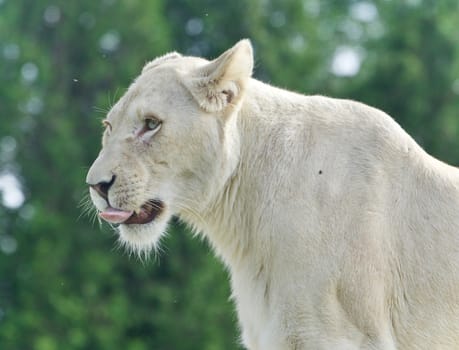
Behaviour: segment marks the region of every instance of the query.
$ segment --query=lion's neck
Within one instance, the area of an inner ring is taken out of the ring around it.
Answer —
[[[272,214],[266,209],[273,206],[273,200],[270,188],[274,185],[274,169],[269,168],[276,162],[276,155],[270,152],[274,150],[272,137],[282,126],[282,116],[277,120],[273,120],[272,116],[279,107],[278,99],[273,92],[274,88],[256,81],[252,81],[248,88],[246,101],[239,112],[236,128],[238,141],[238,163],[231,176],[227,178],[210,205],[199,214],[199,218],[195,217],[191,220],[193,226],[207,237],[217,253],[231,269],[240,266],[246,266],[247,262],[259,261],[261,265],[266,258],[273,253],[271,231],[266,228],[272,218],[268,217]],[[291,97],[295,98],[294,94],[285,93],[287,98]]]

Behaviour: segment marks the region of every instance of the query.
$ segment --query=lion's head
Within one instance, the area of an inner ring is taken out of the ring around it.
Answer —
[[[251,75],[253,64],[252,49],[248,40],[243,40],[213,61],[171,53],[148,63],[120,100],[112,108],[104,121],[105,129],[100,153],[88,172],[86,181],[90,186],[90,196],[101,218],[112,224],[119,224],[120,241],[137,252],[147,252],[154,248],[172,216],[183,212],[200,213],[216,197],[237,166],[239,150],[238,135],[236,131],[237,113],[243,99],[245,85]]]

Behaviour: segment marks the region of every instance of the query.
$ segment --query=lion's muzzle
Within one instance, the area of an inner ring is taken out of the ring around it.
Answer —
[[[123,224],[127,225],[134,224],[146,224],[152,222],[164,209],[164,203],[157,199],[150,200],[143,204],[138,211],[130,210],[125,210],[118,208],[112,207],[108,198],[108,193],[114,182],[116,177],[114,175],[109,182],[100,182],[96,184],[89,184],[90,188],[94,190],[107,204],[106,208],[99,211],[99,217],[111,224]]]

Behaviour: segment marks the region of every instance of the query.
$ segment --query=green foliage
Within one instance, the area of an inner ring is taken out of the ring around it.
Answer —
[[[213,350],[238,348],[238,335],[226,272],[204,243],[191,237],[185,228],[175,221],[163,242],[164,252],[143,263],[114,248],[116,239],[109,227],[92,224],[91,218],[81,214],[79,204],[87,191],[84,181],[87,168],[99,152],[100,120],[148,60],[171,50],[213,58],[242,37],[251,37],[256,51],[256,76],[268,82],[309,94],[319,93],[363,101],[387,111],[432,154],[453,164],[459,164],[458,138],[459,134],[459,37],[456,33],[459,20],[459,6],[457,0],[363,1],[273,0],[269,1],[155,0],[79,0],[0,0],[0,192],[4,201],[0,206],[0,349],[52,350],[57,349],[198,349]],[[340,72],[333,67],[340,51],[358,59],[356,72]],[[4,176],[20,180],[24,201],[16,195],[16,202],[8,202]]]

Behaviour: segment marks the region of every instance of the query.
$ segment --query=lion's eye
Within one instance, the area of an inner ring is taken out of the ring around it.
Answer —
[[[160,125],[161,127],[161,123],[158,119],[154,118],[148,118],[146,119],[145,120],[145,128],[147,131],[151,131],[159,129]]]
[[[154,117],[148,117],[144,119],[143,123],[143,127],[139,130],[137,135],[142,137],[143,138],[148,138],[152,136],[160,129],[162,122],[158,119]]]

